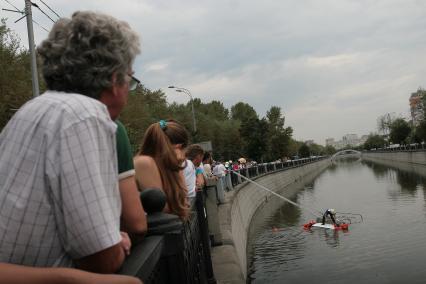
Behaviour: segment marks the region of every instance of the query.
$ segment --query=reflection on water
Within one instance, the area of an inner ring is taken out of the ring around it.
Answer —
[[[353,224],[347,232],[319,229],[303,230],[301,225],[314,218],[307,210],[303,210],[272,197],[254,216],[249,233],[248,255],[251,262],[249,269],[250,280],[254,283],[400,283],[423,283],[426,276],[426,268],[423,264],[426,257],[426,247],[424,243],[426,232],[426,168],[392,163],[392,167],[357,159],[347,160],[339,159],[315,180],[299,186],[301,190],[290,199],[312,210],[322,211],[328,208],[336,208],[337,211],[359,213],[364,216],[364,223]]]
[[[382,180],[386,179],[393,183],[400,185],[402,191],[406,193],[415,193],[415,191],[421,188],[425,188],[426,184],[426,177],[418,174],[412,171],[405,169],[403,170],[396,167],[392,167],[379,164],[369,161],[363,161],[363,163],[371,169],[372,169],[377,179]],[[426,168],[417,165],[416,169],[426,172]]]

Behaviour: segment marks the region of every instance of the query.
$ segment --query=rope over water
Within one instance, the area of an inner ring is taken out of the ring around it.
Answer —
[[[260,188],[265,190],[279,198],[295,206],[301,208],[299,209],[305,210],[312,214],[316,217],[321,217],[322,215],[319,211],[315,210],[312,210],[306,207],[304,207],[298,204],[283,196],[278,194],[264,186],[248,178],[233,170],[230,171],[233,172],[233,173],[250,182],[254,184]]]

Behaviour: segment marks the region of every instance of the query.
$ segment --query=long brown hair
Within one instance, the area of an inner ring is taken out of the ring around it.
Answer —
[[[167,202],[172,213],[177,215],[184,219],[188,218],[189,210],[186,200],[187,198],[187,189],[184,181],[178,172],[185,167],[182,166],[185,160],[178,159],[173,145],[182,144],[183,149],[189,144],[189,136],[187,130],[180,124],[173,120],[162,121],[149,126],[145,133],[138,155],[146,155],[152,157],[155,161],[160,173],[163,189],[167,198]]]

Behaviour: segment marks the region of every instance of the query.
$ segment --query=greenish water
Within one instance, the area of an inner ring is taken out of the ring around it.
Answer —
[[[426,283],[426,178],[414,173],[358,160],[343,160],[330,167],[311,183],[306,185],[291,199],[304,207],[321,211],[331,207],[341,212],[350,212],[362,214],[364,218],[363,223],[353,224],[347,232],[320,229],[304,230],[301,225],[314,218],[309,212],[280,201],[274,201],[261,207],[254,218],[255,225],[250,233],[248,254],[250,258],[249,276],[251,283]],[[416,172],[426,172],[426,168],[422,168]]]

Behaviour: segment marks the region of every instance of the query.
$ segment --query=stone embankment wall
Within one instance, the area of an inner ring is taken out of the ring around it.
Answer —
[[[418,151],[410,152],[406,151],[402,152],[380,152],[376,153],[372,152],[366,152],[362,153],[362,159],[368,161],[383,165],[388,167],[393,168],[407,172],[411,172],[416,174],[420,176],[426,177],[426,151]]]
[[[368,160],[385,163],[388,162],[392,163],[393,162],[412,163],[410,164],[426,165],[426,151],[406,151],[384,152],[362,152],[362,158]]]
[[[236,188],[233,192],[229,192],[229,197],[228,209],[226,213],[220,212],[223,217],[221,227],[224,238],[224,244],[230,244],[234,247],[243,276],[246,280],[247,274],[247,244],[250,225],[252,218],[259,206],[263,204],[267,198],[274,198],[270,192],[260,188],[253,183],[247,182]],[[294,187],[290,186],[306,178],[311,178],[316,176],[331,164],[331,159],[326,159],[301,166],[274,172],[256,178],[255,181],[260,184],[275,192],[279,191],[284,197],[290,197],[294,192]],[[288,192],[285,188],[289,188]]]

